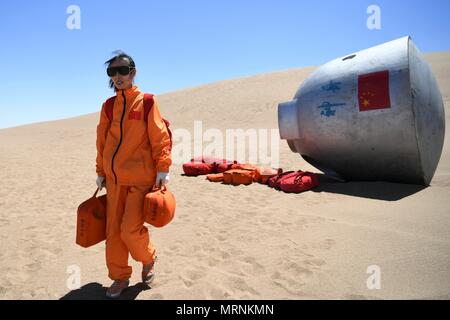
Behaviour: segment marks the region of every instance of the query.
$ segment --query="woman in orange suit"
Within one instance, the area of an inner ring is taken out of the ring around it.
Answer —
[[[143,207],[144,197],[152,188],[155,184],[159,187],[169,182],[169,168],[171,164],[170,138],[168,130],[161,116],[157,101],[153,98],[153,105],[145,119],[143,99],[144,95],[134,83],[134,78],[136,74],[136,67],[132,57],[122,52],[118,52],[115,56],[106,62],[110,87],[114,89],[116,94],[113,105],[112,112],[106,108],[107,102],[103,104],[97,129],[97,155],[96,159],[97,185],[100,189],[106,186],[107,194],[106,262],[113,284],[107,289],[106,296],[112,298],[117,298],[129,285],[132,269],[128,264],[129,253],[136,261],[142,262],[142,282],[149,283],[154,279],[154,265],[156,258],[156,251],[149,237],[148,229],[144,226]]]

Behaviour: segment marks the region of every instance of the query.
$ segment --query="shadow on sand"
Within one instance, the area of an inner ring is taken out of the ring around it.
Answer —
[[[89,283],[76,290],[73,290],[64,296],[59,299],[61,300],[112,300],[106,297],[106,290],[107,288],[98,283]],[[138,284],[129,287],[123,291],[121,295],[117,300],[135,300],[139,293],[148,290],[152,288],[144,283],[136,283]]]
[[[364,181],[339,182],[330,178],[323,174],[318,174],[320,185],[311,191],[318,192],[326,192],[346,195],[350,196],[374,199],[388,201],[396,201],[406,197],[410,196],[427,188],[426,186],[410,184],[406,184],[386,182],[378,181],[374,182]]]
[[[410,196],[427,188],[427,186],[419,185],[377,181],[361,181],[341,182],[324,174],[316,173],[320,181],[320,185],[310,191],[317,192],[325,192],[372,199],[388,201],[397,201],[403,198]],[[183,177],[194,178],[197,176],[188,176],[182,173]]]

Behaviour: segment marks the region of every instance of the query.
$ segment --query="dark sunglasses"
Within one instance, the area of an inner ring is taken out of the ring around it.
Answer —
[[[136,69],[134,67],[126,66],[120,66],[116,67],[111,67],[107,68],[107,74],[109,77],[113,77],[114,76],[118,73],[124,76],[129,74],[132,69]]]

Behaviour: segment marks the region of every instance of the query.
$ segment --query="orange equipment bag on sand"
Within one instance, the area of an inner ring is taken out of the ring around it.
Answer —
[[[195,176],[209,174],[214,172],[214,164],[209,164],[201,162],[189,162],[183,164],[183,170],[186,176]]]
[[[245,185],[249,185],[253,183],[255,171],[254,170],[238,169],[234,169],[226,171],[223,174],[223,183],[226,184],[231,184],[235,186],[243,184]]]
[[[260,167],[251,164],[243,163],[243,164],[235,162],[235,163],[231,165],[231,169],[237,169],[248,170],[255,171]]]
[[[77,212],[77,224],[76,243],[81,246],[86,248],[94,245],[106,239],[106,205],[107,203],[106,194],[96,198],[99,189],[98,187],[93,196],[79,205]]]
[[[223,160],[216,162],[215,172],[220,173],[222,173],[226,171],[231,169],[233,164],[237,164],[239,162],[235,161],[231,161],[226,159],[223,159]]]
[[[176,201],[174,196],[164,185],[161,189],[156,187],[155,187],[148,193],[146,195],[144,199],[144,221],[150,224],[155,227],[163,227],[172,221],[174,216],[176,205]]]
[[[296,176],[297,174],[303,172],[300,170],[295,172],[293,171],[289,171],[283,172],[277,175],[270,178],[269,179],[267,183],[269,187],[276,188],[274,189],[280,190],[280,186],[281,180],[285,178],[285,177]]]
[[[261,168],[257,168],[255,172],[255,181],[256,181],[262,184],[268,184],[269,179],[282,173],[283,171],[281,168],[277,169],[270,168],[266,168],[260,167]]]
[[[215,174],[208,174],[206,178],[208,180],[212,182],[222,182],[224,180],[223,175],[223,173],[217,173]]]
[[[230,170],[232,165],[238,163],[237,161],[233,161],[216,157],[208,156],[197,156],[193,158],[188,162],[183,164],[183,170],[187,176],[194,176],[208,174],[218,173],[222,173],[227,170]]]
[[[183,164],[183,170],[186,176],[195,176],[209,174],[214,172],[215,164],[210,164],[203,162],[189,162]]]
[[[311,189],[316,187],[320,184],[316,174],[308,172],[298,172],[292,175],[288,175],[282,179],[281,178],[280,185],[280,189],[287,193],[300,193]]]

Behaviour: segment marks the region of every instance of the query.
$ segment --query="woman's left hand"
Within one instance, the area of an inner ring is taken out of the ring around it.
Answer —
[[[167,185],[169,182],[169,172],[157,172],[156,181],[156,185],[157,187],[161,187]]]

